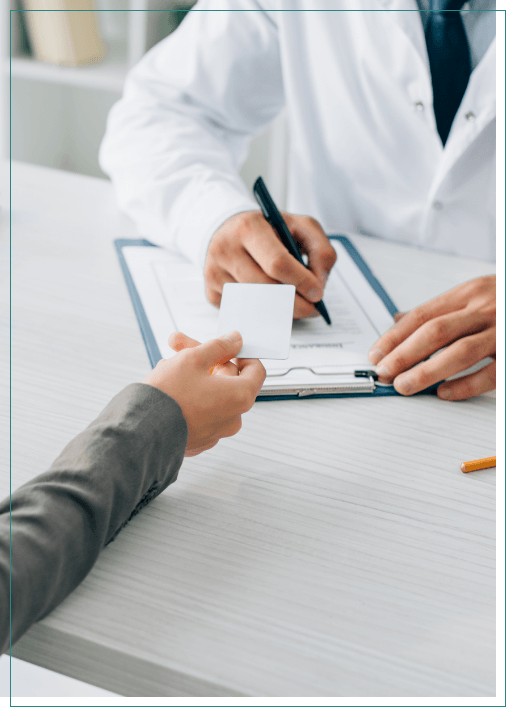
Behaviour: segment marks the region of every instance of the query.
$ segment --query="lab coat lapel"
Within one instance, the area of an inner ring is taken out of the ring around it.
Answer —
[[[485,55],[473,71],[459,111],[465,114],[471,112],[475,114],[476,119],[472,124],[474,129],[470,136],[469,142],[477,136],[496,116],[496,39],[494,38]]]
[[[442,155],[443,147],[438,134],[433,106],[433,94],[431,73],[422,21],[416,0],[378,0],[378,4],[387,12],[393,24],[403,35],[413,50],[412,55],[413,65],[416,69],[417,78],[415,83],[410,84],[407,88],[413,103],[420,101],[424,104],[428,122],[427,126],[430,134],[430,139],[436,152]]]
[[[444,177],[489,124],[496,118],[496,42],[495,37],[485,55],[473,71],[461,105],[458,110],[443,153],[443,158],[440,164],[434,187],[437,188]],[[471,121],[466,117],[470,115]]]
[[[416,0],[378,0],[379,5],[383,7],[385,11],[389,11],[392,19],[405,34],[409,39],[416,51],[430,80],[430,69],[423,26]]]

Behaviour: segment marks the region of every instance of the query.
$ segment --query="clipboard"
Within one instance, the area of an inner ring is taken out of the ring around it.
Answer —
[[[299,367],[295,366],[280,374],[269,374],[257,400],[284,400],[305,398],[352,397],[378,397],[398,395],[393,386],[378,384],[373,366],[362,366],[358,369],[329,373],[312,370],[308,365]],[[135,247],[146,248],[160,248],[146,239],[116,239],[114,243],[122,271],[151,365],[153,368],[163,357],[153,329],[157,323],[152,321],[156,310],[156,303],[150,301],[145,292],[141,295],[135,281],[125,255],[124,249]],[[380,300],[391,317],[398,311],[385,289],[375,276],[356,248],[346,236],[334,235],[328,238],[340,243],[360,271],[370,287]],[[314,374],[314,384],[306,382],[302,385],[297,384],[297,370],[302,368],[301,375],[307,377],[309,371]],[[435,387],[423,392],[433,392]],[[286,377],[287,373],[291,378],[290,383]],[[169,307],[165,297],[165,305]]]

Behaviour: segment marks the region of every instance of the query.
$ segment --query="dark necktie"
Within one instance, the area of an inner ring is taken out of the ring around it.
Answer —
[[[443,145],[445,144],[454,118],[466,89],[471,72],[471,65],[469,48],[465,31],[459,11],[464,4],[463,0],[430,0],[431,9],[425,31],[427,47],[432,79],[434,106],[437,126]]]

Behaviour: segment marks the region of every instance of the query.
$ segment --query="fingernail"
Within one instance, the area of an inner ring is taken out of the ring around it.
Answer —
[[[234,343],[241,341],[242,338],[239,332],[235,331],[232,332],[223,336],[220,338],[228,340]]]
[[[385,365],[380,365],[376,370],[376,372],[379,378],[387,379],[391,379],[390,373],[388,369]]]
[[[376,364],[383,358],[383,354],[381,350],[382,349],[376,348],[372,348],[368,354],[370,362],[375,365]]]
[[[450,399],[451,397],[451,389],[447,388],[442,388],[438,390],[438,397],[442,399]]]
[[[321,293],[319,289],[317,288],[312,288],[308,293],[307,298],[308,300],[313,302],[317,302],[321,300]]]
[[[319,277],[320,280],[323,286],[324,286],[328,278],[330,273],[327,271],[323,271]]]
[[[397,391],[404,395],[410,394],[413,389],[413,385],[411,379],[408,377],[398,377],[395,381],[395,387]]]
[[[316,310],[308,316],[311,318],[315,318],[320,316],[320,313]]]

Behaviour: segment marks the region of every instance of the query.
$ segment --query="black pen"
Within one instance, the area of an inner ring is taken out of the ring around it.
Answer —
[[[262,178],[258,177],[253,186],[253,193],[260,207],[265,218],[278,235],[282,243],[296,260],[306,267],[308,267],[304,262],[298,247],[281,214],[275,204]],[[322,316],[329,326],[331,321],[326,308],[322,300],[313,304],[317,310]]]

